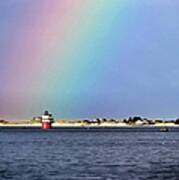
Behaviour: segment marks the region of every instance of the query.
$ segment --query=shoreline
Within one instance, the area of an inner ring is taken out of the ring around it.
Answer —
[[[69,123],[67,124],[53,123],[52,126],[52,128],[166,128],[164,127],[171,128],[179,128],[179,125],[178,125],[171,123],[161,123],[150,125],[129,125],[124,123],[114,124],[109,124],[111,123],[105,124],[99,124],[101,125],[95,124],[90,125],[82,124],[73,124]],[[41,123],[30,123],[32,124],[24,123],[16,123],[18,124],[12,123],[4,124],[0,123],[0,128],[41,128]]]

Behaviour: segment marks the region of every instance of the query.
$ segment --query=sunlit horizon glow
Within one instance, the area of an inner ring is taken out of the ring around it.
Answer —
[[[136,115],[147,117],[161,117],[166,118],[179,116],[179,100],[178,96],[179,78],[179,63],[178,59],[179,55],[178,47],[179,37],[179,4],[177,0],[172,1],[168,0],[147,1],[143,0],[114,0],[110,1],[98,0],[45,0],[41,1],[29,0],[10,0],[0,2],[0,65],[1,69],[0,74],[1,79],[0,84],[0,115],[12,119],[17,119],[30,118],[41,113],[46,109],[54,113],[57,118],[67,119],[104,117],[115,118],[126,117]]]

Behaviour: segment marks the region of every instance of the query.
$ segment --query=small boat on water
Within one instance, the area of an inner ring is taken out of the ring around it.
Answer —
[[[160,132],[168,132],[169,131],[168,127],[162,127],[161,129],[160,127]]]

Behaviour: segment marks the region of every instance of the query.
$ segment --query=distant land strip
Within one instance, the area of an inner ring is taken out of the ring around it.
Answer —
[[[55,120],[53,124],[51,125],[54,127],[130,127],[128,128],[137,127],[179,127],[179,119],[173,120],[164,121],[162,120],[150,120],[146,118],[142,118],[137,116],[133,117],[129,117],[128,119],[119,120],[113,119],[99,118],[92,120],[84,119],[86,120]],[[9,121],[1,119],[0,122],[0,127],[41,127],[41,123],[42,119],[41,117],[33,117],[33,119],[32,120],[16,121]]]

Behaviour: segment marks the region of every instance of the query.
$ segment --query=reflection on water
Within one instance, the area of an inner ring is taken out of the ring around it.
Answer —
[[[21,180],[56,180],[62,179],[66,180],[75,179],[84,179],[116,180],[120,179],[124,180],[153,179],[169,179],[174,180],[179,178],[179,132],[169,132],[165,133],[159,132],[88,132],[64,132],[52,131],[46,132],[39,130],[20,131],[11,129],[7,131],[3,130],[0,133],[0,180],[6,179]]]

